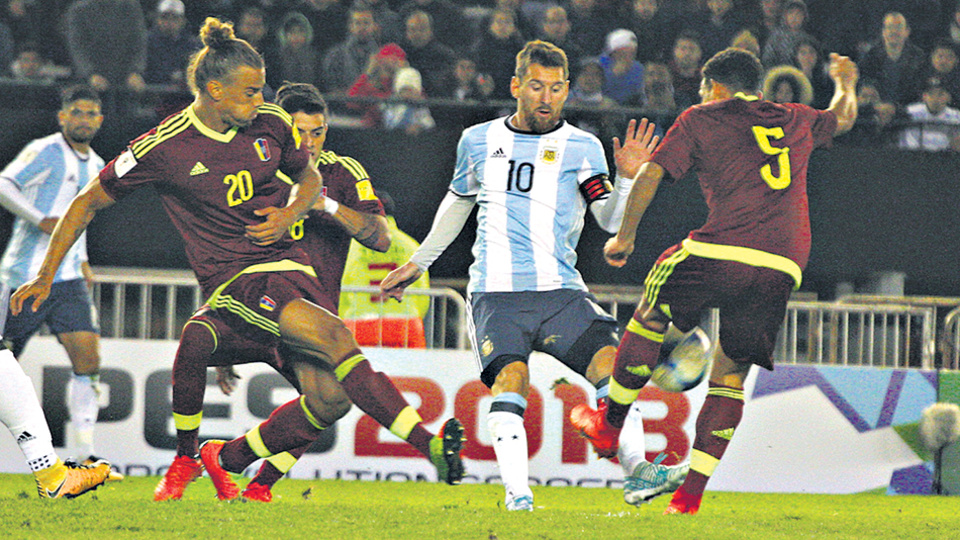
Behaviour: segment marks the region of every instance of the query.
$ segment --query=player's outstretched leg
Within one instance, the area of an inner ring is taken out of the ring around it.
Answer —
[[[587,405],[578,405],[571,410],[570,419],[572,424],[590,441],[598,455],[603,458],[613,458],[617,452],[619,441],[619,434],[629,411],[643,387],[648,381],[657,362],[664,334],[645,327],[640,323],[639,309],[629,323],[617,351],[613,372],[610,380],[608,394],[595,411]]]
[[[706,484],[719,463],[742,417],[744,401],[743,389],[723,385],[710,381],[707,396],[696,421],[696,434],[691,455],[690,473],[675,493],[664,514],[696,514],[699,509]]]
[[[457,419],[448,420],[445,426],[459,431],[458,437],[451,431],[448,438],[442,434],[436,436],[426,429],[417,410],[410,405],[387,375],[381,372],[374,372],[369,362],[359,349],[354,349],[337,362],[335,374],[352,402],[395,435],[407,442],[429,459],[438,470],[441,480],[449,484],[458,484],[464,473],[460,451],[462,447],[462,427]],[[436,445],[442,445],[443,450],[453,452],[442,456],[446,464],[439,464]]]
[[[460,483],[464,475],[465,471],[461,455],[463,444],[466,440],[463,426],[457,418],[450,418],[444,424],[438,434],[430,440],[430,459],[438,472],[438,480],[451,485],[456,485]]]

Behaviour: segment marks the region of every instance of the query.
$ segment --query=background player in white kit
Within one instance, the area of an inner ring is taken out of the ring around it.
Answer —
[[[89,146],[103,122],[100,99],[95,91],[83,84],[64,89],[58,114],[59,132],[30,142],[0,174],[0,204],[16,216],[11,238],[0,262],[0,275],[6,295],[35,276],[43,260],[53,229],[71,201],[104,166],[104,160]],[[27,310],[15,316],[6,311],[7,301],[3,302],[5,317],[3,333],[5,343],[16,357],[20,356],[29,340],[45,323],[64,347],[72,364],[73,375],[68,384],[68,406],[72,427],[71,450],[77,458],[92,464],[98,460],[94,446],[94,428],[99,412],[99,329],[88,288],[94,277],[87,261],[85,234],[69,251],[56,277],[50,299],[39,311]],[[110,480],[121,480],[123,476],[114,471]]]
[[[551,355],[595,385],[598,400],[607,396],[617,343],[617,322],[596,304],[575,267],[577,246],[588,205],[602,228],[612,232],[618,227],[634,177],[657,145],[652,123],[630,121],[623,145],[614,138],[617,183],[612,187],[602,145],[596,137],[567,123],[560,117],[569,89],[567,57],[562,50],[544,41],[530,41],[518,55],[510,92],[517,100],[517,113],[466,129],[459,142],[454,176],[427,238],[408,263],[390,273],[380,285],[384,293],[400,301],[405,287],[419,277],[458,235],[474,206],[479,204],[478,228],[468,290],[472,320],[471,337],[481,370],[481,380],[490,387],[494,397],[487,420],[506,493],[507,510],[533,510],[533,495],[529,485],[526,436],[523,421],[529,384],[528,356],[534,349]],[[642,454],[643,435],[624,440],[625,472],[651,478],[638,502],[677,488],[686,472],[686,467],[669,468],[636,460]],[[600,457],[615,457],[618,444],[604,447],[594,445]]]

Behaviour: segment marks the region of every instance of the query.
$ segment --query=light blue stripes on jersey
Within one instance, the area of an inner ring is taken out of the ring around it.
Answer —
[[[49,217],[62,217],[77,193],[93,179],[104,165],[104,161],[91,149],[88,156],[81,157],[68,145],[61,132],[30,142],[20,153],[0,174],[17,185],[26,199],[34,205],[40,212]],[[18,217],[15,221],[11,237],[0,264],[0,277],[7,288],[15,288],[36,276],[44,258],[50,237],[35,226]],[[82,278],[81,262],[86,260],[86,236],[84,233],[67,253],[54,280],[63,281]]]
[[[508,126],[506,117],[465,129],[458,146],[456,168],[450,188],[457,195],[476,196],[479,207],[477,238],[472,250],[475,260],[470,269],[469,292],[543,291],[563,288],[587,290],[575,266],[577,258],[575,249],[582,231],[587,204],[580,192],[579,184],[598,174],[609,174],[602,146],[596,137],[567,123],[548,133],[534,134],[515,131]]]

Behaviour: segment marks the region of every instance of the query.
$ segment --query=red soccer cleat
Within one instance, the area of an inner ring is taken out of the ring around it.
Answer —
[[[199,477],[200,477],[203,471],[203,466],[199,460],[185,455],[181,455],[176,457],[155,489],[154,496],[154,501],[176,500],[180,500],[187,486]]]
[[[698,512],[702,498],[701,496],[695,496],[687,494],[682,487],[674,493],[671,501],[662,515],[668,515],[683,514],[694,515]]]
[[[257,482],[251,482],[245,488],[241,495],[244,500],[268,503],[272,501],[272,495],[270,486],[264,485]]]
[[[619,441],[620,428],[613,427],[606,421],[606,413],[607,407],[605,402],[601,402],[596,411],[584,404],[578,405],[571,410],[570,419],[573,426],[580,431],[581,435],[590,441],[598,456],[602,458],[612,459],[616,457]]]
[[[200,455],[202,463],[214,484],[217,491],[217,497],[221,500],[232,500],[237,498],[240,494],[239,488],[231,477],[230,473],[223,468],[219,461],[219,457],[226,441],[218,440],[209,440],[200,445]]]

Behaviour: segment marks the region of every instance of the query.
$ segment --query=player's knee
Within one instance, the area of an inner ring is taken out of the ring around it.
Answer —
[[[348,413],[352,405],[349,399],[345,394],[337,395],[325,395],[312,392],[305,394],[306,404],[312,414],[322,423],[328,426],[333,424]]]
[[[511,392],[526,396],[528,392],[529,382],[529,370],[525,360],[519,356],[505,355],[497,359],[491,366],[498,365],[501,367],[492,379],[492,384],[488,385],[499,392]],[[485,373],[488,379],[495,374],[491,373]]]

